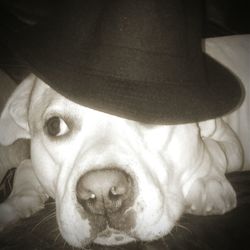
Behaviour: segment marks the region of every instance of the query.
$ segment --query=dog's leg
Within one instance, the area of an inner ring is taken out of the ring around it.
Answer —
[[[215,120],[207,121],[199,124],[202,143],[200,144],[202,157],[198,167],[197,167],[189,181],[189,187],[185,196],[187,203],[187,212],[195,214],[205,215],[210,214],[222,214],[232,209],[236,206],[236,195],[231,185],[225,177],[225,173],[241,169],[243,165],[243,150],[237,137],[228,125],[221,119],[217,119]]]
[[[18,140],[13,143],[13,144],[6,146],[4,146],[0,144],[0,181],[1,181],[8,170],[12,168],[17,168],[23,160],[31,158],[30,157],[30,140],[22,139],[18,139]]]
[[[31,215],[44,207],[44,202],[48,199],[48,195],[44,191],[36,177],[32,169],[31,160],[24,160],[17,169],[14,180],[13,189],[8,199],[3,202],[0,206],[0,230],[6,227],[6,226],[15,222],[21,218],[29,217]]]
[[[224,174],[229,172],[242,170],[243,166],[243,149],[239,139],[235,132],[232,129],[223,119],[219,118],[212,120],[208,121],[199,123],[200,131],[201,136],[206,148],[213,159],[216,168]]]
[[[186,212],[188,213],[200,215],[223,214],[233,209],[237,204],[235,191],[231,185],[225,177],[213,174],[196,179],[193,183],[189,191],[186,196]]]

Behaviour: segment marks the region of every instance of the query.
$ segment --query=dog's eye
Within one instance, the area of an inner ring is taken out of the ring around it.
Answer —
[[[69,129],[67,125],[64,121],[64,120],[59,117],[55,116],[48,119],[45,125],[46,126],[46,130],[48,134],[49,135],[54,137],[58,137],[66,134],[69,130]]]

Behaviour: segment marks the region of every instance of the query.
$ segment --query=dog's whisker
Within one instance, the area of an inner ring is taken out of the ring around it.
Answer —
[[[65,249],[65,248],[67,244],[67,243],[64,239],[63,249]]]
[[[168,245],[167,242],[166,237],[162,237],[164,238],[161,238],[161,241],[164,245],[165,247],[166,245],[166,249],[168,249]]]
[[[59,238],[64,239],[61,237],[61,233],[59,231],[58,233],[54,240],[54,243],[56,243]]]
[[[55,238],[54,241],[54,243],[58,240],[61,235],[60,236],[60,231]]]
[[[176,225],[176,228],[180,228],[185,230],[186,231],[190,233],[192,233],[192,231],[187,227],[179,223],[176,223],[175,227]]]
[[[52,231],[51,229],[51,233],[53,233],[60,232],[58,227],[55,227]]]
[[[31,231],[32,232],[41,225],[51,219],[55,217],[56,216],[56,212],[54,209],[54,211],[42,219],[40,222],[35,225]]]
[[[168,237],[169,236],[174,239],[175,237],[174,233],[172,232],[174,231],[172,231],[168,233]]]

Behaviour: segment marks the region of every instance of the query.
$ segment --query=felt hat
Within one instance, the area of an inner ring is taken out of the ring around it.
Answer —
[[[146,123],[169,124],[174,124],[194,122],[210,119],[226,114],[238,104],[242,95],[242,90],[238,80],[231,72],[202,51],[201,34],[202,30],[201,1],[197,0],[75,0],[71,1],[62,1],[56,12],[44,21],[16,36],[12,41],[14,47],[30,66],[34,73],[62,95],[80,104],[97,110]]]

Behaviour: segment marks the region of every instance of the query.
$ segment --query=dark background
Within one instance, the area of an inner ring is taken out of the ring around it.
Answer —
[[[204,37],[211,36],[231,35],[235,34],[248,33],[250,32],[250,22],[249,13],[250,9],[249,4],[249,0],[201,0],[204,4],[205,20]],[[59,4],[64,0],[0,0],[0,28],[20,29],[22,26],[34,24],[42,19]],[[193,0],[186,0],[191,1]]]
[[[250,33],[250,0],[204,0],[205,10],[205,22],[204,37],[212,37],[217,36],[230,35]]]

